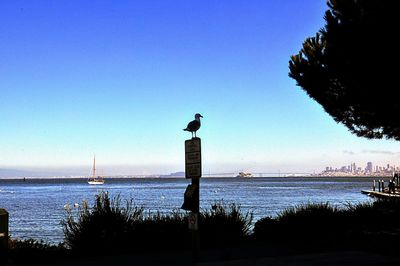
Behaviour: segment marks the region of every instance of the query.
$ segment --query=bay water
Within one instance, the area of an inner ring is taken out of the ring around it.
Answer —
[[[52,243],[58,243],[63,241],[63,233],[60,221],[66,218],[65,206],[69,204],[72,209],[81,204],[84,199],[92,206],[96,195],[102,191],[107,191],[111,198],[118,195],[123,201],[132,199],[136,206],[143,206],[147,212],[154,212],[169,213],[180,208],[183,202],[183,197],[186,187],[191,181],[184,178],[108,178],[104,185],[88,185],[86,179],[76,178],[44,178],[42,179],[0,179],[0,208],[6,209],[10,216],[9,230],[12,238],[43,240]],[[254,221],[266,216],[275,216],[284,209],[302,204],[328,202],[335,206],[344,207],[348,204],[354,204],[372,201],[365,195],[361,194],[361,190],[370,189],[374,178],[370,177],[268,177],[246,178],[202,178],[200,188],[200,204],[202,209],[210,209],[213,204],[221,201],[227,205],[233,203],[239,205],[244,212],[251,211],[254,215]]]

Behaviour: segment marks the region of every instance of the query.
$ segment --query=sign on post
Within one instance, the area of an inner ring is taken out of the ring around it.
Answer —
[[[201,159],[201,142],[200,138],[193,138],[185,141],[185,177],[188,178],[200,178],[202,174]]]

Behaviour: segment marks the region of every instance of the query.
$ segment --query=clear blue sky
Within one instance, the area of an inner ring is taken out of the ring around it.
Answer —
[[[399,144],[393,141],[360,139],[350,134],[344,126],[337,124],[288,77],[288,62],[291,55],[297,53],[306,37],[312,36],[324,25],[323,16],[327,7],[324,0],[224,1],[153,0],[145,1],[12,1],[3,0],[0,4],[0,168],[91,166],[92,154],[96,154],[98,163],[112,173],[166,173],[184,170],[184,142],[190,135],[182,130],[197,111],[204,116],[198,135],[203,139],[203,172],[233,172],[242,170],[256,172],[297,171],[321,171],[326,165],[339,166],[355,162],[363,166],[369,161],[379,164],[390,163],[400,165]]]

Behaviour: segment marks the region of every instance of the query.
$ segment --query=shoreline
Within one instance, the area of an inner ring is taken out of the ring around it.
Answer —
[[[257,176],[242,178],[234,176],[219,176],[203,176],[202,179],[224,179],[251,180],[265,178],[275,178],[279,179],[290,178],[296,179],[307,178],[333,178],[331,179],[340,178],[380,178],[393,177],[390,175],[301,175],[269,176]],[[4,180],[15,181],[19,181],[40,180],[86,180],[89,178],[86,176],[28,176],[22,177],[18,176],[16,177],[0,177],[0,182]],[[122,176],[118,175],[113,176],[105,176],[104,179],[118,179],[122,180],[137,179],[180,179],[184,180],[187,179],[183,176],[175,176],[153,175],[146,176],[134,175],[124,175]]]

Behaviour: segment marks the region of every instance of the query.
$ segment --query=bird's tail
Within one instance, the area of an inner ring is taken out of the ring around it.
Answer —
[[[184,131],[188,131],[188,129],[186,128],[184,129],[182,130]]]

